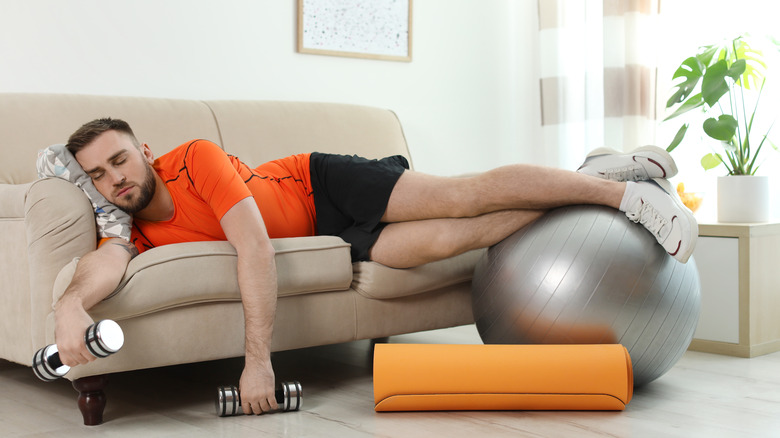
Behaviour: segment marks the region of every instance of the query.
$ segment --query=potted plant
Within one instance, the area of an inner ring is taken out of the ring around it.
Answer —
[[[723,222],[760,222],[768,220],[768,177],[754,175],[761,163],[758,159],[762,150],[775,147],[767,138],[772,126],[762,130],[754,126],[766,79],[767,65],[760,44],[766,40],[745,34],[721,43],[700,47],[697,54],[684,60],[673,75],[673,80],[679,80],[673,88],[673,92],[665,107],[675,109],[664,121],[672,119],[695,110],[702,112],[706,118],[701,125],[703,132],[721,146],[720,150],[707,153],[701,158],[701,164],[706,171],[723,164],[727,171],[727,176],[718,178],[718,219]],[[682,142],[691,125],[684,123],[666,150],[671,152]]]

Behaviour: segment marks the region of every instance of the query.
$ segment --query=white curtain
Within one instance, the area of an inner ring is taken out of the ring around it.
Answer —
[[[540,81],[543,140],[543,160],[545,164],[572,169],[576,168],[590,149],[605,146],[620,150],[629,150],[642,145],[654,143],[657,114],[656,103],[657,51],[655,42],[656,28],[660,0],[538,0],[539,9]]]

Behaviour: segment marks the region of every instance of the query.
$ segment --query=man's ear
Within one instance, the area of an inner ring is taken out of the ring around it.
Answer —
[[[150,148],[146,143],[142,143],[140,147],[141,152],[143,155],[145,159],[150,165],[154,163],[154,155]]]

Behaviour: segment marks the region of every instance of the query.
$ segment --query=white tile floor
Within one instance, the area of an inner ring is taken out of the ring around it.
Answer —
[[[103,425],[92,427],[83,426],[75,402],[76,394],[66,379],[47,384],[37,380],[28,368],[0,360],[0,437],[81,437],[98,436],[121,437],[241,437],[276,436],[307,437],[491,437],[516,436],[717,437],[780,437],[780,353],[749,359],[690,352],[668,373],[635,393],[634,398],[624,412],[479,412],[375,413],[373,409],[371,346],[368,340],[274,354],[275,369],[279,380],[299,380],[304,387],[305,401],[303,411],[262,416],[218,418],[213,410],[216,386],[238,382],[242,360],[230,360],[125,373],[112,376],[107,390],[108,404]],[[393,337],[390,342],[441,343],[480,343],[473,325],[457,328]]]

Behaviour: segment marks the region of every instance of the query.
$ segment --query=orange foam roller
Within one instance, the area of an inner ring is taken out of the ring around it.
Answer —
[[[633,392],[633,377],[630,355],[621,344],[599,345],[477,345],[377,344],[374,356],[374,398],[376,411],[503,410],[623,410],[631,399]]]

